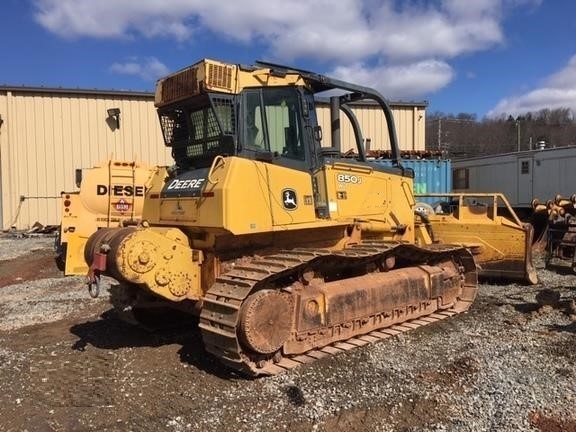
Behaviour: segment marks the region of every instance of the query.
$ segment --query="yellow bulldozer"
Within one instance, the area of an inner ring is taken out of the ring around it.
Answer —
[[[479,273],[495,274],[510,267],[510,261],[521,264],[503,276],[535,282],[529,251],[531,231],[516,219],[508,219],[459,198],[448,213],[419,210],[413,191],[413,171],[403,167],[392,114],[386,99],[375,90],[308,71],[262,62],[246,66],[205,59],[158,81],[154,100],[165,142],[171,149],[175,165],[173,171],[155,170],[146,192],[141,221],[137,226],[98,229],[88,240],[84,255],[90,268],[88,285],[91,295],[98,295],[102,275],[116,279],[126,292],[124,308],[135,311],[168,306],[197,315],[205,349],[228,367],[249,375],[270,375],[343,351],[467,311],[476,296]],[[380,107],[390,141],[393,164],[387,167],[369,161],[364,151],[362,132],[350,104],[365,100]],[[323,135],[315,112],[315,95],[328,91],[339,94],[331,97],[331,147],[322,147]],[[351,123],[356,140],[357,158],[341,158],[338,126],[342,112]]]

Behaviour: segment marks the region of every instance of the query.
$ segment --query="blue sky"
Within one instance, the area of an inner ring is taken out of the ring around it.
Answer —
[[[158,77],[186,66],[204,57],[247,64],[257,60],[265,60],[312,70],[342,79],[377,88],[390,100],[429,101],[428,112],[475,113],[480,119],[486,115],[517,114],[548,108],[566,107],[576,111],[576,3],[572,0],[210,0],[3,0],[0,10],[2,50],[0,58],[0,85],[11,85],[151,91]]]

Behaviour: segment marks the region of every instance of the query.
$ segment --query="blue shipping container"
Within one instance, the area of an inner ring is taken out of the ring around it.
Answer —
[[[451,161],[446,159],[403,159],[401,163],[403,167],[412,169],[414,172],[414,194],[437,193],[448,193],[452,191],[452,174]],[[386,166],[392,166],[392,160],[388,159],[373,160],[373,162],[382,164]],[[440,200],[437,198],[430,197],[417,200],[432,204]]]

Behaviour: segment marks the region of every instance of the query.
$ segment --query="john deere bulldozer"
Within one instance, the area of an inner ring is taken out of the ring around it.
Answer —
[[[467,310],[475,299],[479,270],[507,265],[510,259],[524,263],[511,277],[528,280],[534,275],[525,246],[531,231],[517,223],[475,214],[468,225],[462,212],[452,220],[418,211],[413,191],[413,171],[403,168],[393,118],[388,102],[375,90],[307,71],[266,63],[244,66],[204,60],[158,81],[155,101],[165,142],[171,149],[175,164],[172,170],[156,172],[146,193],[141,222],[138,226],[99,230],[86,242],[85,259],[90,266],[89,289],[97,296],[102,274],[113,277],[126,288],[127,307],[136,310],[166,304],[197,315],[205,349],[228,367],[249,375],[269,375],[439,320]],[[367,161],[364,153],[362,132],[349,104],[365,100],[377,105],[383,112],[383,128],[387,128],[394,162],[390,168]],[[341,95],[331,97],[332,125],[338,125],[342,112],[351,123],[355,134],[357,158],[340,157],[338,127],[331,131],[331,148],[322,147],[323,135],[315,113],[315,94],[337,90]],[[434,223],[442,223],[443,237],[447,232],[472,231],[481,224],[494,227],[507,247],[478,248],[476,237],[448,244],[434,239]]]

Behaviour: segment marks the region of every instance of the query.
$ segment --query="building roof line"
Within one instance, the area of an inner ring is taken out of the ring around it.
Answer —
[[[25,93],[65,94],[89,95],[96,96],[135,97],[154,99],[154,92],[108,89],[110,90],[98,89],[72,88],[60,87],[24,86],[0,85],[0,93],[12,92]],[[428,101],[394,101],[388,100],[390,106],[402,107],[402,106],[427,108]],[[372,101],[357,101],[350,105],[373,105]],[[324,104],[329,104],[329,98],[316,98],[317,102]]]
[[[98,95],[117,96],[124,96],[154,98],[154,93],[142,91],[120,90],[87,89],[79,88],[52,87],[36,86],[22,86],[0,85],[0,93],[10,92],[29,93],[45,93],[68,94]]]

